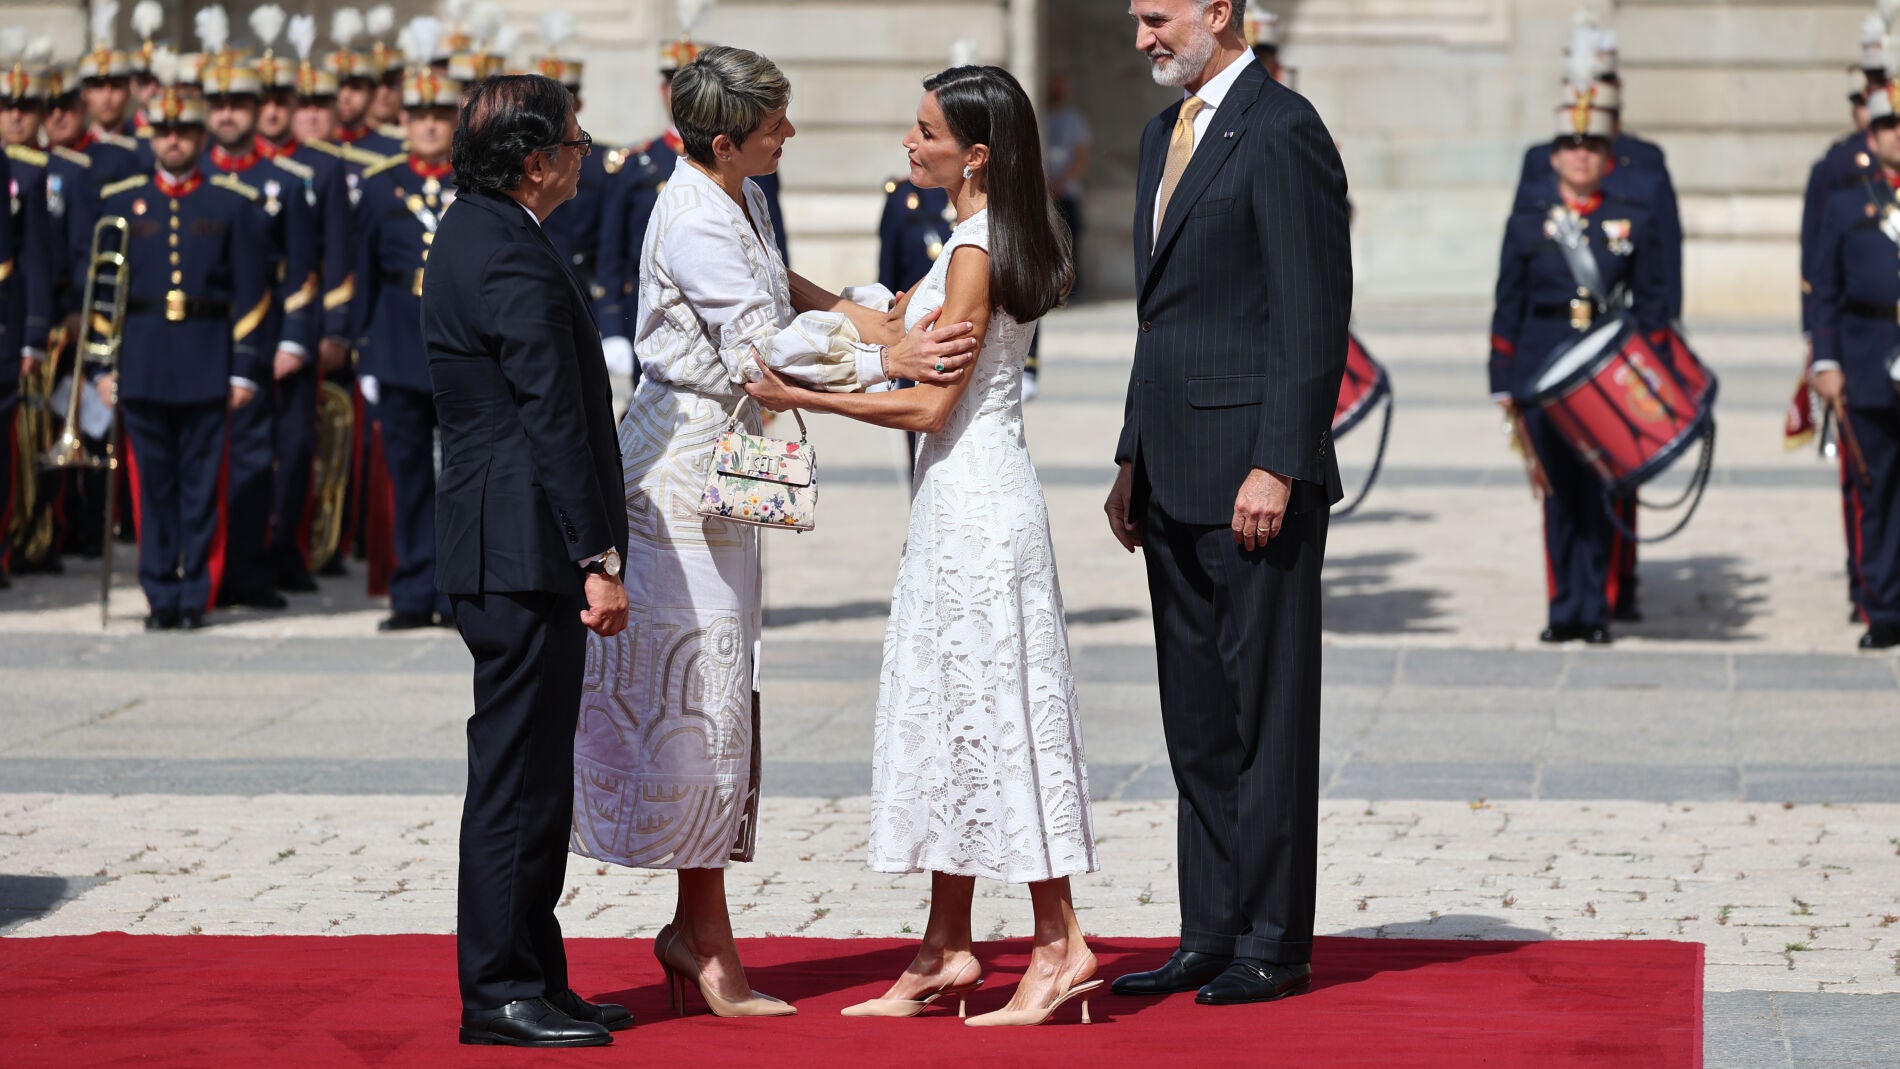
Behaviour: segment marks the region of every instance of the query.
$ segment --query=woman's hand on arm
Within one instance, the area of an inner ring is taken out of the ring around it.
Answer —
[[[924,384],[947,386],[959,381],[965,368],[974,362],[980,345],[974,322],[966,321],[936,327],[944,318],[945,307],[924,314],[915,325],[898,343],[887,348],[885,364],[890,377],[907,379]],[[982,318],[987,323],[987,311]]]

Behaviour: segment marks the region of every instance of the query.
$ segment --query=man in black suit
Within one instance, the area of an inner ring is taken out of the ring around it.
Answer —
[[[490,78],[466,96],[452,153],[458,197],[439,223],[423,285],[422,316],[444,465],[437,491],[437,586],[449,596],[456,625],[473,655],[475,711],[468,724],[468,781],[460,840],[458,941],[463,1043],[545,1047],[603,1045],[634,1020],[623,1008],[585,1003],[571,990],[555,907],[561,895],[572,806],[573,747],[588,630],[611,636],[626,627],[627,599],[618,577],[628,532],[609,382],[588,299],[540,227],[543,219],[574,194],[589,141],[574,118],[571,96],[557,81],[528,75]]]
[[[1342,496],[1329,428],[1345,363],[1352,287],[1345,176],[1331,137],[1308,101],[1273,80],[1245,45],[1234,0],[1133,0],[1138,42],[1158,81],[1186,92],[1143,131],[1135,231],[1140,327],[1117,460],[1120,470],[1106,507],[1114,535],[1127,549],[1144,548],[1154,612],[1163,723],[1180,800],[1178,838],[1182,936],[1179,950],[1162,968],[1117,979],[1119,994],[1156,994],[1197,989],[1204,1005],[1265,1001],[1294,993],[1309,982],[1315,895],[1319,732],[1320,577],[1330,506]]]

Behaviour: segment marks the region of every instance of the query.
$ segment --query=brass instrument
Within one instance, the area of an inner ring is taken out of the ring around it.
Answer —
[[[333,382],[323,380],[319,385],[317,404],[317,439],[313,475],[313,504],[310,517],[309,562],[313,568],[320,567],[334,556],[340,543],[353,456],[355,424],[355,406],[350,392]]]
[[[88,365],[103,366],[109,376],[117,373],[129,291],[129,223],[123,216],[105,216],[96,223],[88,256],[70,393],[64,425],[58,438],[38,456],[40,470],[101,469],[109,473],[117,470],[120,428],[115,397],[103,456],[95,456],[87,449],[79,428],[80,406]],[[109,474],[103,502],[104,520],[100,606],[102,631],[107,625],[113,568],[116,489]]]
[[[20,402],[14,425],[12,500],[6,530],[0,533],[16,548],[21,562],[34,567],[47,560],[53,551],[56,532],[52,495],[43,479],[37,460],[55,441],[54,397],[60,357],[66,341],[66,330],[62,324],[50,330],[46,358],[34,373],[22,376],[19,386]]]

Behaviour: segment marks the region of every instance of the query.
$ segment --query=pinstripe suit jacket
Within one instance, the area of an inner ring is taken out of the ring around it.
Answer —
[[[1152,119],[1142,134],[1135,228],[1139,332],[1116,461],[1137,461],[1136,491],[1184,524],[1226,525],[1231,520],[1237,491],[1253,467],[1297,479],[1290,508],[1296,511],[1338,501],[1342,492],[1329,429],[1345,364],[1352,281],[1345,174],[1330,134],[1307,99],[1271,80],[1256,61],[1244,70],[1212,118],[1154,234],[1154,206],[1179,103]]]

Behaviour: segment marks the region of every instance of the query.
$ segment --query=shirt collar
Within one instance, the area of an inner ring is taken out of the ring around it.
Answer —
[[[1203,103],[1203,111],[1210,111],[1218,109],[1248,64],[1254,62],[1255,58],[1251,51],[1246,51],[1200,88],[1199,92],[1189,93],[1184,92],[1184,99],[1188,96],[1198,97]]]
[[[542,221],[534,213],[534,212],[521,202],[517,200],[515,202],[528,216],[535,224],[539,229],[542,225]]]

